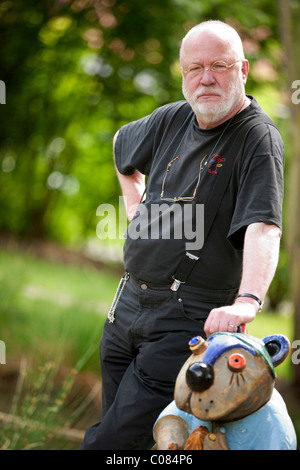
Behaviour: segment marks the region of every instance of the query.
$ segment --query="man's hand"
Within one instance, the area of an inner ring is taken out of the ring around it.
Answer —
[[[237,299],[233,305],[212,309],[205,323],[204,330],[207,336],[219,331],[235,333],[240,325],[248,323],[254,320],[258,309],[258,305],[254,303],[247,301],[238,301],[241,299]]]

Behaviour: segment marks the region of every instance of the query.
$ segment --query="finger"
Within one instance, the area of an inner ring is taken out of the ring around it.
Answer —
[[[227,330],[229,332],[236,333],[238,330],[238,325],[236,325],[232,323],[228,323]]]
[[[230,317],[228,317],[227,308],[225,307],[222,307],[212,310],[211,315],[211,321],[209,325],[210,333],[211,334],[219,331],[226,332],[228,327],[228,324],[230,320]]]
[[[209,336],[214,333],[218,331],[219,331],[219,321],[217,309],[213,309],[210,313],[206,321],[204,326],[204,330],[207,336]]]
[[[227,332],[233,332],[233,333],[237,332],[239,326],[241,322],[240,320],[240,316],[233,313],[231,305],[230,307],[222,307],[214,309],[211,311],[206,321],[204,329],[206,334],[209,335],[219,331]]]

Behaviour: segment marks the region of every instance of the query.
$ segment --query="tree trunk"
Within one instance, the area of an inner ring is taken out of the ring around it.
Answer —
[[[294,304],[294,339],[300,340],[300,221],[299,217],[300,211],[300,37],[299,33],[300,15],[300,0],[286,1],[288,0],[280,0],[279,5],[281,22],[282,40],[285,50],[285,64],[283,64],[288,75],[288,82],[287,91],[290,96],[291,121],[290,122],[290,153],[288,156],[288,173],[286,182],[287,216],[287,225],[286,229],[289,254],[290,260],[291,298]],[[297,388],[300,387],[300,366],[295,364],[294,371],[294,384]],[[299,83],[295,82],[299,79]]]

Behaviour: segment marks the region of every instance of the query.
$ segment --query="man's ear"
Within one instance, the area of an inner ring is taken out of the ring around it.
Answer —
[[[249,71],[249,63],[247,59],[244,59],[242,62],[242,74],[243,82],[244,86],[246,84]]]
[[[290,343],[287,337],[283,335],[275,334],[276,335],[271,335],[264,338],[262,340],[271,358],[272,362],[275,367],[282,363],[288,355],[290,351]]]

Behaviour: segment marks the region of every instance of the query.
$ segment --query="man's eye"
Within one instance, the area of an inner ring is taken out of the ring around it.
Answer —
[[[191,72],[199,71],[198,72],[203,70],[203,67],[199,66],[196,66],[190,69]]]
[[[212,70],[217,71],[225,71],[227,67],[226,66],[225,64],[221,63],[216,63],[212,65]]]

